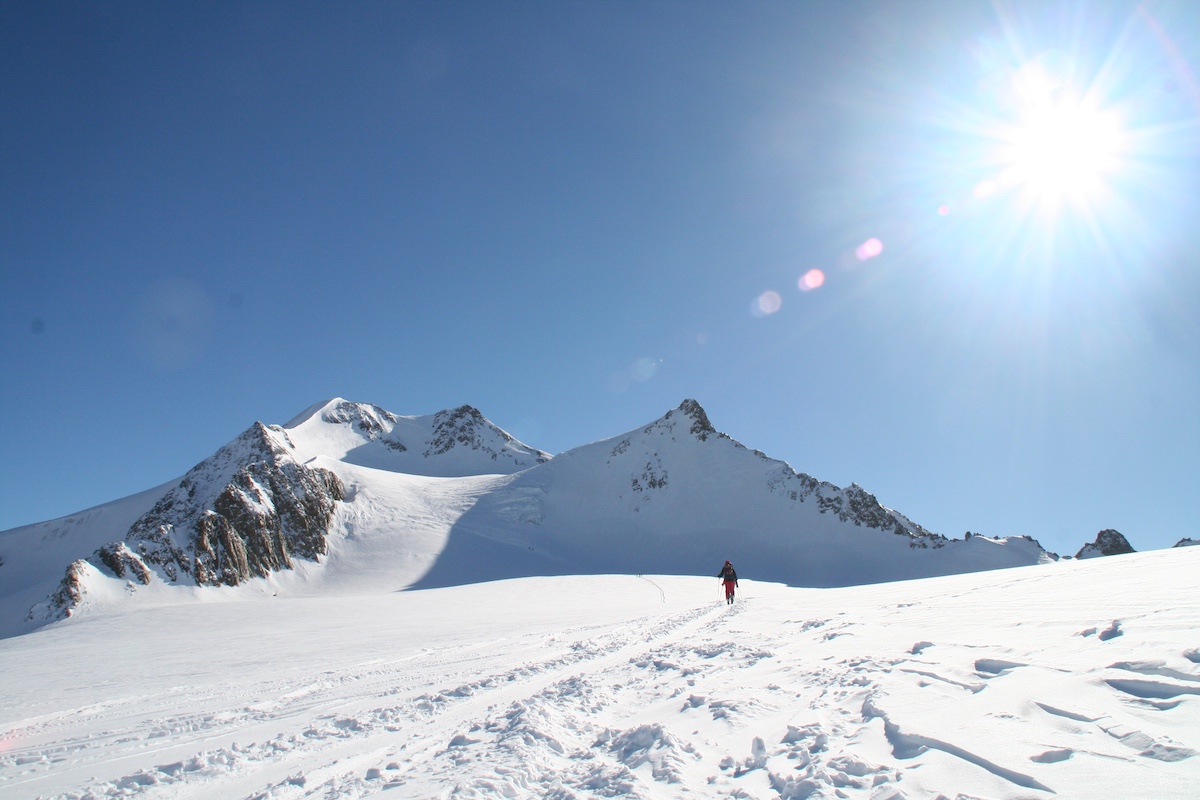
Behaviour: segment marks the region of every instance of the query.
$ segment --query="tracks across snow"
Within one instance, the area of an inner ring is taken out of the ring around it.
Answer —
[[[1135,796],[1149,784],[1162,796],[1185,796],[1200,778],[1194,721],[1200,683],[1193,626],[1198,605],[1177,600],[1192,573],[1156,570],[1151,581],[1109,581],[1111,595],[1068,602],[1061,586],[1032,569],[844,590],[804,590],[744,581],[737,605],[715,601],[711,579],[653,576],[542,578],[370,597],[212,604],[70,623],[0,644],[0,673],[20,677],[0,700],[0,797],[272,800],[390,798],[822,798],[924,800],[955,795],[1011,800],[1041,797]],[[1079,633],[1119,618],[1123,635],[1106,639]],[[1070,563],[1060,573],[1068,578],[1084,568]]]
[[[7,747],[0,760],[8,775],[0,790],[35,794],[43,777],[53,775],[55,783],[80,781],[73,789],[38,796],[68,798],[212,796],[215,786],[222,796],[273,797],[359,797],[385,786],[402,784],[418,775],[425,780],[449,780],[464,748],[482,741],[477,731],[496,726],[496,714],[514,731],[539,739],[556,753],[553,735],[532,722],[549,704],[586,691],[586,684],[642,658],[662,641],[686,636],[727,612],[723,605],[708,604],[667,611],[627,624],[625,620],[531,632],[511,631],[498,623],[499,636],[421,648],[394,659],[378,659],[254,682],[238,681],[215,685],[160,687],[113,702],[25,720],[5,733]],[[96,772],[126,763],[138,768],[103,780],[87,779]],[[658,583],[644,581],[659,601],[664,592]],[[518,785],[537,779],[521,776]]]

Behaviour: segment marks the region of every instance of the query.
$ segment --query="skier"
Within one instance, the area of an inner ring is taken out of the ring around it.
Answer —
[[[724,586],[726,603],[731,605],[734,601],[735,588],[737,585],[737,575],[730,561],[726,560],[722,569],[717,577],[723,580]]]

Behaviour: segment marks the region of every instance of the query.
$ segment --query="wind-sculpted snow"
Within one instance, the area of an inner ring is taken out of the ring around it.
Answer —
[[[745,580],[732,608],[716,598],[716,579],[634,576],[535,578],[447,589],[360,597],[263,600],[251,615],[239,603],[159,608],[113,618],[82,618],[0,644],[6,691],[0,699],[0,797],[177,800],[194,797],[348,800],[364,798],[842,798],[846,800],[934,800],[938,798],[1191,797],[1200,777],[1199,666],[1194,584],[1200,551],[1178,550],[847,589],[796,589]],[[1107,640],[1079,633],[1121,619],[1125,635]],[[222,642],[196,669],[195,643],[213,638]],[[158,637],[146,648],[147,631],[183,630],[189,637]],[[54,657],[61,652],[88,652],[90,660]]]

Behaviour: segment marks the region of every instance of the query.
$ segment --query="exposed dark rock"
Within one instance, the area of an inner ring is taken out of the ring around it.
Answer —
[[[931,532],[903,518],[880,504],[874,496],[856,483],[842,490],[831,484],[817,482],[807,475],[798,475],[807,490],[800,499],[815,493],[820,513],[832,513],[844,522],[851,522],[855,525],[912,537],[911,546],[923,548],[929,547],[940,548],[948,542],[945,537]]]
[[[84,597],[84,581],[89,565],[85,560],[80,559],[73,562],[67,569],[64,577],[52,593],[42,602],[32,608],[26,618],[27,622],[38,620],[52,621],[70,617],[82,602]]]
[[[400,441],[394,437],[393,428],[399,420],[397,416],[379,406],[343,401],[326,410],[321,417],[324,422],[334,424],[343,424],[355,427],[371,441],[377,441],[395,452],[405,452],[408,448]]]
[[[167,580],[174,582],[189,576],[199,585],[233,585],[293,566],[293,556],[312,560],[326,552],[326,538],[337,501],[344,499],[344,488],[336,475],[325,469],[297,463],[291,455],[291,443],[282,429],[257,423],[237,439],[188,473],[179,485],[134,524],[126,538],[142,563],[158,568]]]
[[[648,461],[640,477],[635,476],[631,480],[631,486],[634,491],[641,492],[647,489],[662,489],[668,485],[668,476],[660,458],[655,453],[652,461]]]
[[[706,441],[710,435],[723,436],[711,424],[704,410],[696,400],[688,399],[683,401],[679,407],[669,412],[660,419],[644,428],[642,432],[649,434],[659,430],[674,434],[677,424],[681,422],[687,426],[687,432],[692,436],[701,441]]]
[[[690,433],[701,441],[706,440],[709,435],[718,433],[710,422],[704,410],[695,399],[685,399],[678,410],[691,419]]]
[[[384,434],[389,429],[385,427],[384,422],[394,425],[399,419],[390,412],[377,406],[344,401],[332,408],[326,410],[322,417],[325,422],[352,425],[356,427],[370,438],[374,439]]]
[[[1112,529],[1107,529],[1099,532],[1095,541],[1082,547],[1075,557],[1077,559],[1124,554],[1136,552],[1122,534]]]
[[[96,556],[104,566],[108,568],[116,577],[124,577],[128,576],[136,579],[143,584],[151,583],[152,573],[142,559],[132,552],[124,542],[119,542],[106,545],[96,551]]]
[[[458,446],[485,453],[494,461],[500,460],[502,454],[509,460],[515,461],[524,456],[533,456],[535,465],[549,461],[549,455],[526,447],[489,421],[476,409],[468,404],[454,409],[434,414],[434,425],[424,457],[444,455]]]
[[[1200,546],[1200,540],[1196,540],[1189,538],[1183,538],[1172,547],[1177,547]]]
[[[486,424],[486,420],[478,410],[467,404],[454,409],[437,413],[434,418],[434,429],[428,448],[425,453],[426,456],[445,454],[457,445],[461,445],[478,449],[481,445],[476,427]]]

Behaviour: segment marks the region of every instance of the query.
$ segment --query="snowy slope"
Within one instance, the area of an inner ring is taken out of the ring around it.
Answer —
[[[716,598],[717,580],[696,577],[626,576],[535,578],[404,593],[255,599],[236,593],[266,586],[264,578],[217,595],[226,602],[149,607],[108,615],[82,616],[0,643],[0,798],[233,798],[353,800],[360,798],[848,798],[852,800],[1087,798],[1191,798],[1200,782],[1200,601],[1195,591],[1200,549],[1179,549],[851,588],[801,589],[743,579],[738,603],[729,608]]]
[[[121,539],[137,519],[150,510],[161,496],[175,484],[171,483],[58,519],[0,532],[0,639],[26,631],[25,616],[31,607],[43,600],[49,591],[63,576],[63,572],[70,563],[109,542]]]

